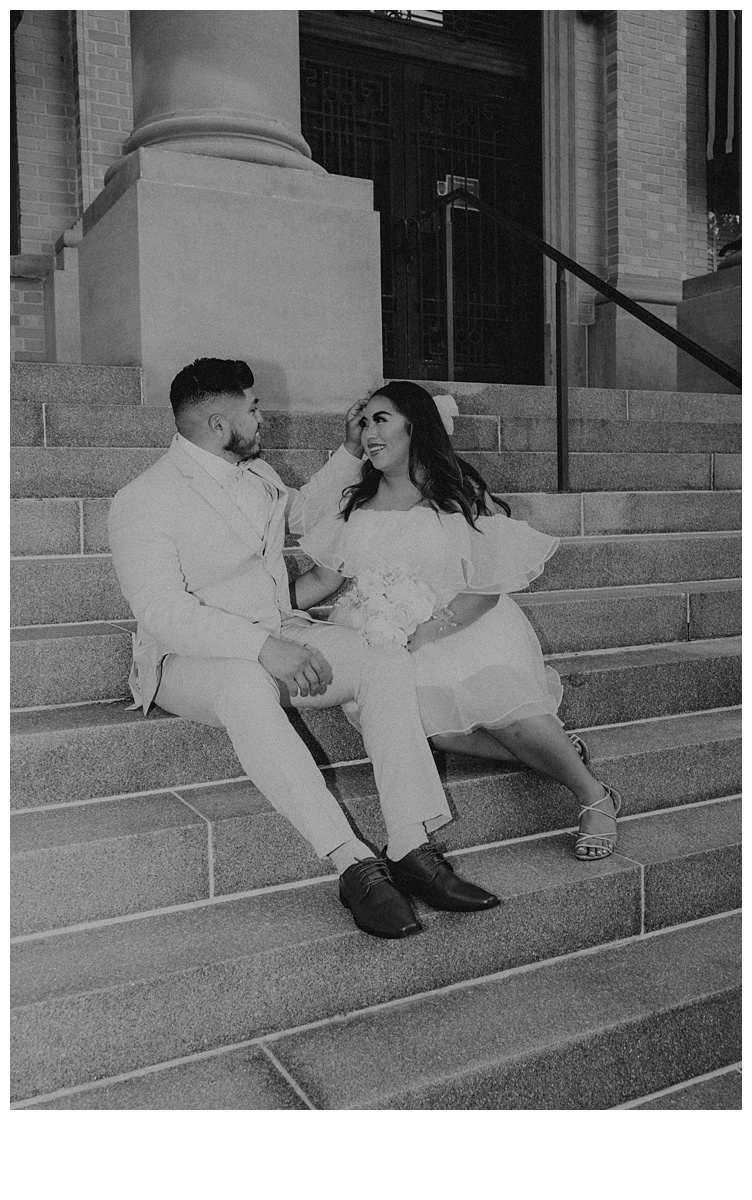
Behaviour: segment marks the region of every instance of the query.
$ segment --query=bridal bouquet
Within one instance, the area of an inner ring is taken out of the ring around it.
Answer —
[[[428,586],[409,572],[406,566],[399,565],[388,568],[365,570],[359,575],[355,584],[339,603],[350,610],[352,622],[369,646],[390,645],[406,648],[409,637],[420,624],[431,619],[434,613],[437,598]]]

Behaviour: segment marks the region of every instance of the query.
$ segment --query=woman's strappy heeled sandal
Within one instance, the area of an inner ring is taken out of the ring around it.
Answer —
[[[568,733],[567,736],[585,767],[589,764],[591,757],[589,749],[585,741],[577,733]]]
[[[576,840],[574,852],[576,857],[582,861],[596,861],[612,855],[615,849],[616,841],[616,830],[613,835],[592,832],[586,833],[579,832]],[[580,822],[585,812],[598,810],[599,806],[606,800],[610,798],[614,804],[615,814],[601,814],[613,820],[616,826],[616,819],[622,807],[622,797],[616,790],[603,783],[606,790],[606,795],[588,806],[581,806],[579,814]],[[593,850],[594,854],[587,852]]]

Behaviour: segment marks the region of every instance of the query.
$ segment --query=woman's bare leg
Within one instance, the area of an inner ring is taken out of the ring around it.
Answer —
[[[609,816],[615,815],[613,802],[605,788],[584,765],[559,722],[550,714],[513,722],[501,728],[486,731],[522,763],[560,782],[572,792],[581,805],[588,805],[607,797],[598,809],[583,814],[580,832],[613,837],[614,825]],[[588,857],[598,857],[597,851],[590,849]]]
[[[488,731],[483,728],[479,728],[467,734],[445,735],[440,735],[429,738],[429,742],[434,749],[449,753],[454,753],[502,762],[517,763],[519,766],[519,760]]]

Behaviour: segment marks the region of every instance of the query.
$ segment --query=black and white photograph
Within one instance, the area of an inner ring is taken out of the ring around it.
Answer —
[[[465,1194],[546,1197],[551,1189],[506,1173],[501,1147],[533,1129],[529,1153],[568,1185],[597,1170],[606,1188],[650,1132],[686,1156],[662,1188],[631,1179],[644,1196],[695,1198],[732,1186],[723,1150],[738,1118],[705,1117],[715,1132],[702,1143],[696,1117],[665,1118],[660,1111],[741,1111],[741,10],[464,6],[452,10],[192,8],[10,10],[10,1051],[12,1127],[26,1139],[96,1136],[87,1113],[120,1110],[104,1129],[180,1139],[182,1170],[203,1131],[234,1131],[250,1158],[238,1194],[277,1200],[346,1185],[422,1197],[473,1157],[466,1136],[501,1154],[487,1183]],[[292,1164],[296,1136],[366,1136],[346,1170],[341,1147],[292,1191],[278,1174],[254,1188],[252,1159],[269,1129]],[[70,1196],[119,1196],[119,1169],[109,1156],[99,1185]],[[636,1131],[612,1129],[601,1113],[650,1110]],[[397,1148],[412,1144],[416,1182],[401,1190]],[[79,1114],[45,1118],[43,1135],[15,1109]],[[168,1190],[123,1190],[122,1195],[188,1196],[175,1175]]]

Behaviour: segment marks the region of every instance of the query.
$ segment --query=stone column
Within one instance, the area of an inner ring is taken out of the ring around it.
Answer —
[[[135,126],[122,159],[107,174],[107,185],[85,213],[80,259],[83,362],[143,365],[146,403],[167,404],[170,380],[180,368],[198,356],[245,358],[252,364],[263,401],[271,407],[341,408],[381,382],[380,256],[378,215],[373,212],[372,182],[330,176],[314,161],[300,132],[297,12],[287,10],[179,11],[135,11],[131,14]]]
[[[542,14],[543,46],[543,133],[544,239],[573,259],[578,260],[577,229],[577,113],[575,28],[577,18],[574,10],[544,10]],[[572,386],[586,385],[586,329],[578,320],[578,281],[568,273],[567,278],[569,381]],[[547,382],[555,380],[555,352],[554,348],[556,267],[546,258],[544,264],[545,291]]]
[[[311,159],[311,152],[300,131],[298,20],[296,10],[256,11],[141,10],[130,13],[134,101],[134,128],[125,148],[127,154],[145,146],[161,146],[171,150],[324,173]]]

